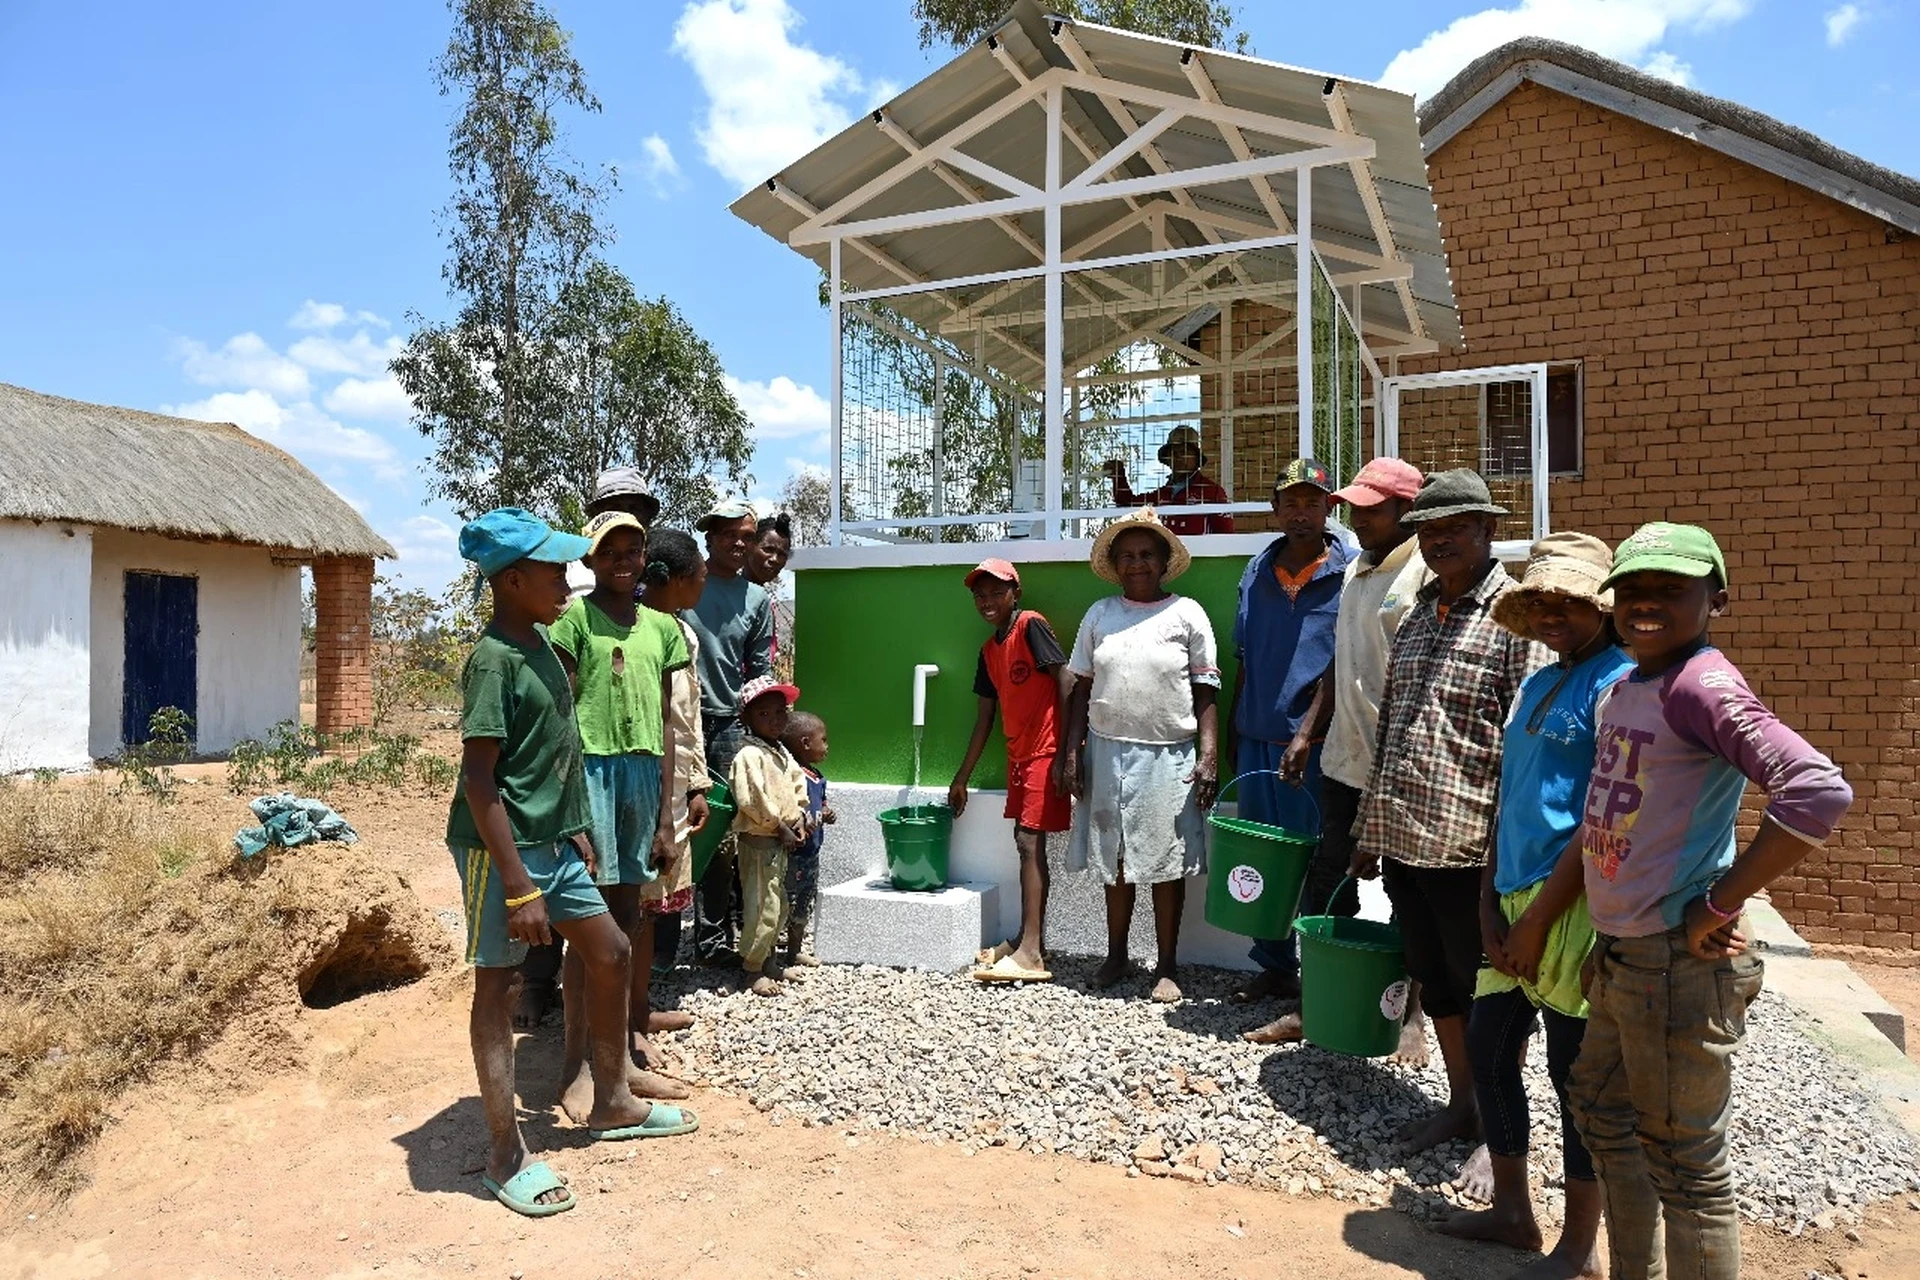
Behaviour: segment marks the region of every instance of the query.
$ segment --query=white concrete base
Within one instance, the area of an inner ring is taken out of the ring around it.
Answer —
[[[954,883],[937,892],[896,891],[885,878],[860,877],[822,890],[817,907],[815,953],[825,964],[867,964],[955,973],[974,964],[978,950],[989,944],[988,929],[999,919],[999,886]]]

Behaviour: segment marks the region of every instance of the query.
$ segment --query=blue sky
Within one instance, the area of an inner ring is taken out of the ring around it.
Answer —
[[[436,214],[448,195],[444,136],[452,105],[437,96],[428,71],[448,35],[448,13],[428,0],[341,0],[301,6],[202,0],[183,5],[0,0],[0,380],[87,400],[235,421],[297,454],[401,549],[400,577],[436,590],[456,571],[451,515],[426,501],[418,463],[425,450],[383,365],[413,314],[446,315]],[[756,491],[769,494],[796,465],[824,463],[828,345],[812,266],[725,212],[740,191],[933,68],[944,53],[918,49],[907,0],[551,0],[606,110],[573,122],[569,148],[588,166],[617,165],[623,186],[604,213],[617,238],[609,253],[645,294],[670,296],[714,344],[756,424]],[[1910,53],[1920,47],[1920,0],[1507,0],[1496,5],[1376,0],[1357,24],[1344,6],[1241,5],[1259,55],[1429,94],[1475,55],[1521,33],[1557,36],[1760,109],[1898,171],[1920,174]]]

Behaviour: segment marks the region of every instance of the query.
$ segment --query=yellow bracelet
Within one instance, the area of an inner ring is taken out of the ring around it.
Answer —
[[[504,903],[508,909],[515,909],[526,904],[543,897],[543,891],[537,887],[532,893],[516,898],[507,898]]]

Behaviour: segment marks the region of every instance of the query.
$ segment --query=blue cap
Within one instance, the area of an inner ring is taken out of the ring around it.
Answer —
[[[545,562],[564,563],[583,558],[592,546],[587,538],[553,530],[548,524],[530,512],[516,507],[494,509],[467,523],[460,531],[458,545],[461,557],[476,564],[483,578],[491,578],[518,560],[529,559]]]

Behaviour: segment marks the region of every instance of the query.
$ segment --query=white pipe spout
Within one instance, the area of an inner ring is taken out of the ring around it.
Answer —
[[[928,677],[939,675],[939,666],[932,664],[919,664],[914,667],[911,726],[918,728],[925,726],[925,706],[926,684]]]

